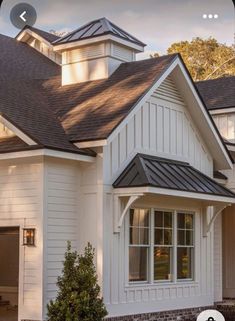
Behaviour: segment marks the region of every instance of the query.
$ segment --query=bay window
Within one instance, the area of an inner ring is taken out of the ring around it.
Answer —
[[[143,209],[138,208],[130,210],[128,232],[129,236],[129,282],[144,282],[148,283],[163,282],[169,282],[187,280],[193,280],[194,262],[194,214],[181,211],[167,211],[151,209]]]

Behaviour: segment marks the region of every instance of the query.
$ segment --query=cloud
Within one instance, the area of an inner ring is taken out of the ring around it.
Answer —
[[[147,51],[157,51],[163,54],[171,43],[182,40],[190,40],[194,37],[199,36],[206,38],[210,36],[217,38],[221,42],[226,42],[230,44],[233,42],[233,27],[234,13],[232,1],[228,0],[159,0],[65,0],[28,0],[28,2],[35,6],[38,13],[37,27],[47,30],[72,30],[91,20],[105,16],[118,25],[144,42],[148,44]],[[11,7],[20,1],[14,0],[5,0],[4,5],[4,14],[2,18],[1,32],[12,35],[18,32],[10,23],[8,18]],[[202,17],[203,13],[218,13],[219,17],[218,21],[205,21]]]

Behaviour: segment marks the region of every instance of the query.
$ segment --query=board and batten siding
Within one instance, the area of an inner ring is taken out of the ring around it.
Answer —
[[[106,157],[105,180],[108,184],[112,183],[121,173],[136,153],[143,153],[188,162],[193,166],[207,175],[211,176],[213,172],[213,164],[211,156],[205,143],[200,135],[199,130],[195,127],[185,104],[180,94],[172,80],[168,77],[153,94],[143,106],[136,111],[128,122],[117,134],[108,145],[103,149]]]
[[[104,221],[106,225],[104,231],[104,266],[103,281],[104,285],[103,294],[109,312],[112,316],[147,312],[200,306],[213,304],[214,296],[214,281],[213,276],[214,264],[214,232],[210,232],[207,238],[202,237],[203,214],[200,202],[180,198],[153,196],[145,196],[135,202],[134,206],[173,209],[192,211],[196,213],[195,230],[196,236],[195,259],[195,280],[187,282],[164,282],[156,284],[138,284],[134,285],[128,283],[128,241],[125,237],[125,229],[128,224],[127,217],[119,233],[114,234],[114,201],[111,185],[122,172],[137,153],[142,153],[187,162],[200,171],[210,176],[213,174],[213,160],[205,141],[200,134],[200,130],[194,124],[187,107],[173,80],[169,76],[162,84],[142,106],[133,110],[132,115],[115,133],[108,145],[104,147],[104,159],[105,201]],[[219,256],[215,256],[215,263],[219,265]],[[214,268],[219,274],[219,266]]]
[[[214,268],[213,259],[213,250],[214,234],[212,229],[207,238],[203,237],[203,213],[198,202],[190,200],[150,196],[146,196],[137,201],[134,206],[142,208],[150,207],[158,209],[179,210],[191,211],[195,213],[195,249],[194,280],[190,281],[166,282],[157,282],[153,284],[144,283],[134,284],[128,282],[128,235],[125,231],[128,227],[128,216],[127,216],[119,234],[113,234],[113,210],[112,197],[111,193],[107,192],[105,201],[107,208],[105,212],[104,220],[109,228],[105,228],[104,257],[104,270],[103,281],[104,285],[103,296],[110,316],[133,314],[171,310],[208,305],[212,305],[214,301],[213,272]]]
[[[18,160],[0,165],[0,179],[1,183],[0,196],[0,226],[20,226],[20,250],[19,289],[19,319],[34,319],[41,320],[42,316],[42,256],[42,251],[43,247],[42,240],[42,192],[43,170],[42,162],[25,162]],[[24,227],[36,228],[36,234],[35,247],[31,247],[23,246],[22,231]]]

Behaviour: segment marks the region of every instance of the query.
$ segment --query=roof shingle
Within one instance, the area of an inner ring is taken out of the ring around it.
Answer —
[[[235,76],[230,76],[232,77],[226,77],[210,80],[197,82],[196,85],[206,105],[209,110],[226,108],[235,107]]]

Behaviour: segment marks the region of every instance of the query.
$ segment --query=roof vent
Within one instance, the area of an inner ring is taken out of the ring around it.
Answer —
[[[127,62],[134,61],[136,53],[144,51],[145,44],[140,41],[125,31],[121,29],[105,18],[102,18],[91,22],[57,40],[53,43],[55,51],[62,53],[62,85],[66,85],[75,83],[108,78],[118,67],[123,62]]]

